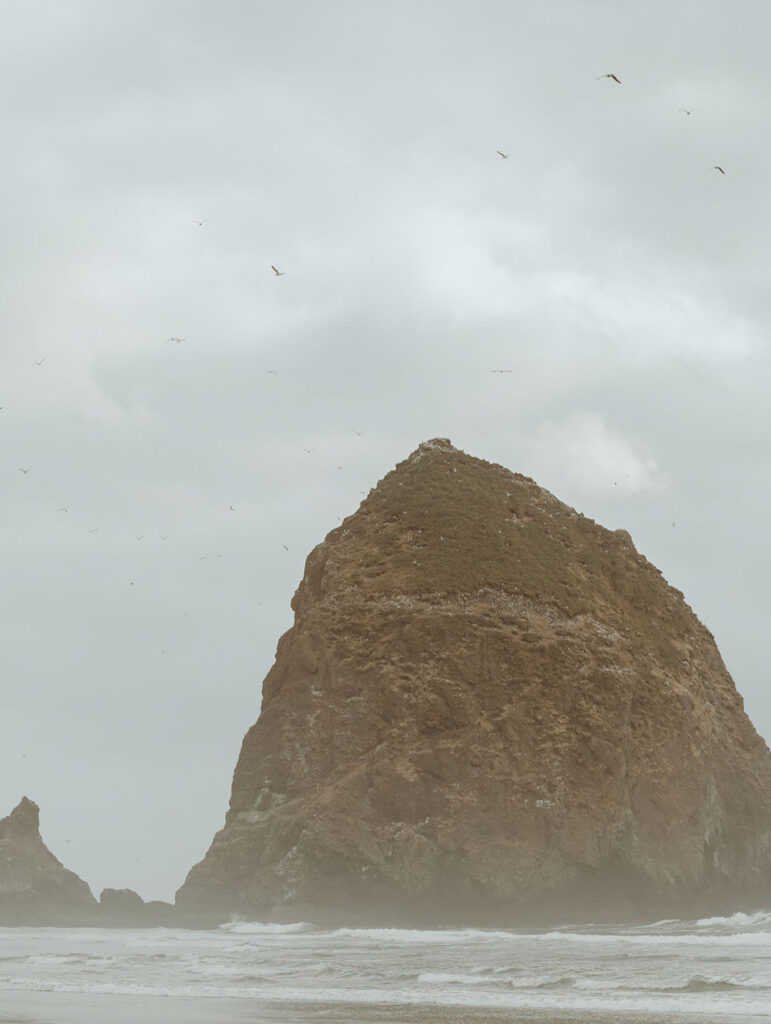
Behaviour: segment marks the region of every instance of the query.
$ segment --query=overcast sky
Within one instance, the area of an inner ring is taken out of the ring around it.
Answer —
[[[0,407],[1,674],[0,817],[25,794],[41,804],[43,837],[55,854],[93,886],[135,887],[145,898],[170,898],[222,824],[241,738],[259,712],[260,692],[308,553],[387,471],[428,437],[448,436],[458,448],[526,474],[605,527],[624,527],[711,629],[757,729],[771,740],[769,679],[771,436],[769,328],[771,7],[765,2],[611,2],[484,0],[117,2],[0,0]]]

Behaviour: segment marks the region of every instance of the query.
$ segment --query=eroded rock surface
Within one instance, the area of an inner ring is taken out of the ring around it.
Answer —
[[[97,923],[98,905],[87,884],[74,873],[66,869],[44,844],[39,831],[39,807],[25,796],[10,815],[0,820],[0,926],[21,925],[85,925]]]
[[[295,624],[279,641],[275,664],[265,679],[261,714],[242,742],[225,826],[178,893],[177,906],[190,913],[241,914],[258,918],[421,923],[476,921],[518,922],[683,915],[758,906],[771,900],[771,754],[751,724],[710,633],[622,530],[611,532],[572,510],[526,477],[466,455],[441,438],[423,444],[379,483],[357,510],[312,551],[293,601]]]

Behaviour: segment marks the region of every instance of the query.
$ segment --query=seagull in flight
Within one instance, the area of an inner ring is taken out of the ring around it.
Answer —
[[[512,370],[508,369],[496,369],[490,371],[491,373],[502,374],[508,373],[512,373]]]
[[[235,512],[235,507],[231,504],[229,507],[231,511]]]
[[[709,169],[714,169],[719,171],[721,174],[725,175],[726,172],[725,172],[723,168],[718,165],[715,165]]]
[[[273,370],[270,370],[266,371],[269,375],[277,375],[277,371]]]
[[[699,108],[693,108],[689,109],[683,108],[679,108],[679,112],[683,112],[686,116],[690,116],[694,111],[698,109]]]
[[[210,222],[210,220],[195,220],[194,218],[193,223],[197,224],[199,227],[203,226],[205,224]]]
[[[29,473],[30,469],[28,468],[21,468],[20,466],[19,471],[25,474],[26,475]]]
[[[41,366],[45,361],[46,357],[44,357],[40,360],[35,360],[33,361],[37,364],[35,365]]]
[[[282,543],[282,547],[287,551],[289,550],[287,546],[283,544]]]
[[[283,276],[287,273],[286,272],[282,272],[277,269],[274,265],[271,265],[271,268],[276,276]]]
[[[510,154],[506,154],[499,150],[495,151],[504,159],[508,159]]]
[[[362,432],[360,431],[355,430],[353,431],[356,435],[357,436],[362,436]]]
[[[178,337],[173,336],[168,339],[168,341],[177,343],[178,344],[184,342],[185,340],[184,338]]]
[[[69,510],[65,507],[59,507],[57,510],[57,511],[67,513],[68,511]]]
[[[91,534],[98,532],[98,528],[94,528],[93,529],[89,529],[85,532],[87,532]]]
[[[611,79],[617,83],[617,84],[621,84],[621,80],[613,73],[609,73],[598,76],[596,80],[599,80],[603,78],[607,78]]]

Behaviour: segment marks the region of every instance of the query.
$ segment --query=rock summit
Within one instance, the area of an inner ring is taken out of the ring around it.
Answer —
[[[609,531],[568,507],[532,480],[458,451],[446,438],[427,441],[377,484],[357,510],[310,553],[293,603],[295,625],[279,640],[275,663],[264,681],[261,713],[243,740],[225,825],[177,895],[178,908],[223,918],[234,912],[257,919],[430,924],[494,921],[513,926],[540,922],[685,916],[755,907],[771,901],[771,754],[749,720],[712,637],[682,597],[636,549],[626,531]]]

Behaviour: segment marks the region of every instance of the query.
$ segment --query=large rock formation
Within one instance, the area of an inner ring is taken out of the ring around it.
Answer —
[[[295,624],[279,641],[275,663],[264,682],[262,711],[243,741],[225,826],[178,893],[177,905],[190,913],[241,914],[260,918],[402,922],[500,921],[510,924],[561,919],[687,915],[771,903],[771,755],[749,720],[710,633],[622,530],[611,532],[575,512],[526,477],[463,454],[442,438],[425,443],[380,482],[352,515],[311,552],[293,603]]]
[[[19,925],[85,925],[97,923],[98,905],[87,884],[74,873],[66,869],[44,844],[39,831],[39,807],[25,796],[10,815],[0,820],[0,926]]]

